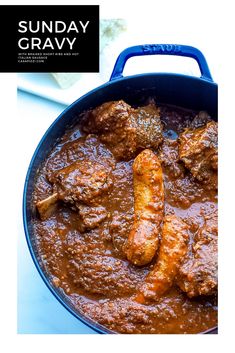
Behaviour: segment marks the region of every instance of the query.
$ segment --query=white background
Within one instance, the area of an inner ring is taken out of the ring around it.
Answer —
[[[33,120],[35,113],[32,108],[32,120],[22,114],[24,107],[17,105],[16,91],[17,83],[15,74],[0,74],[1,130],[0,148],[1,158],[1,255],[1,317],[1,350],[5,352],[22,349],[26,352],[32,351],[36,352],[53,350],[58,352],[67,351],[71,349],[78,351],[132,351],[141,352],[149,350],[169,352],[198,352],[213,351],[217,352],[233,350],[234,322],[234,245],[235,232],[233,222],[235,218],[234,213],[234,150],[234,90],[234,42],[232,29],[234,33],[234,10],[232,6],[232,1],[147,1],[140,2],[132,1],[101,1],[96,2],[82,1],[61,2],[57,1],[40,1],[40,4],[100,4],[102,17],[109,16],[110,10],[117,17],[124,17],[125,13],[131,14],[134,20],[138,22],[140,37],[143,23],[148,23],[148,30],[156,33],[156,42],[173,42],[193,45],[201,49],[207,58],[213,77],[219,85],[220,159],[220,168],[219,183],[220,187],[219,258],[220,267],[219,276],[220,287],[219,292],[219,335],[189,335],[185,336],[167,335],[136,335],[132,336],[124,335],[107,336],[99,335],[17,335],[16,320],[17,288],[17,238],[19,237],[21,204],[23,177],[34,148],[45,129],[43,118],[46,113],[49,120],[53,121],[60,108],[42,110],[42,122]],[[38,4],[32,1],[9,2],[5,4]]]

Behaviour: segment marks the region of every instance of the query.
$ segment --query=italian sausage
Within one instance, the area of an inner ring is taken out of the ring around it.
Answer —
[[[145,279],[145,282],[142,286],[136,298],[139,303],[144,303],[146,299],[153,299],[160,296],[166,292],[172,285],[176,275],[177,275],[180,265],[188,249],[188,226],[180,219],[174,215],[165,217],[164,223],[162,231],[162,237],[157,262],[154,268],[149,273]]]
[[[164,198],[163,175],[160,162],[157,156],[150,149],[144,149],[135,159],[133,165],[134,202],[134,222],[127,241],[126,250],[127,259],[134,264],[139,266],[147,264],[152,260],[158,247],[164,210]]]

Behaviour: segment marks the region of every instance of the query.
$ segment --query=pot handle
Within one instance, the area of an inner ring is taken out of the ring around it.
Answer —
[[[112,73],[110,79],[110,81],[123,77],[123,71],[127,60],[133,56],[154,55],[174,55],[179,56],[190,57],[196,60],[199,66],[201,74],[201,78],[211,81],[213,81],[208,65],[204,56],[201,51],[194,47],[185,45],[167,44],[153,44],[149,45],[139,45],[130,47],[121,52],[117,59]]]

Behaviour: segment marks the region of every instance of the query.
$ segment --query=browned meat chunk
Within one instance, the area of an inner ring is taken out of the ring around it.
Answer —
[[[188,226],[180,219],[173,215],[165,217],[162,233],[162,238],[158,257],[157,262],[155,266],[151,272],[146,276],[145,282],[142,286],[138,295],[136,299],[140,302],[145,302],[146,299],[153,299],[158,297],[162,295],[171,287],[179,269],[179,267],[185,256],[187,252],[188,248],[187,244],[188,242]]]
[[[192,175],[200,181],[206,180],[207,182],[214,175],[217,168],[218,154],[218,134],[217,123],[213,121],[208,122],[206,126],[195,129],[187,129],[180,135],[179,139],[180,147],[179,151],[180,155],[180,159],[184,162],[185,166],[191,171]]]
[[[199,230],[195,237],[194,243],[191,250],[186,257],[179,271],[179,277],[177,282],[181,289],[190,297],[201,295],[211,295],[215,293],[217,289],[217,235],[218,231],[217,222],[217,213],[214,213],[210,218],[205,220],[205,224]]]
[[[126,160],[133,158],[141,149],[150,148],[157,148],[162,141],[162,127],[159,115],[159,110],[154,104],[150,104],[147,106],[135,109],[123,101],[121,100],[102,104],[102,105],[86,114],[82,127],[85,132],[95,133],[99,135],[100,140],[108,146],[116,158]]]
[[[71,204],[78,205],[82,203],[88,205],[99,205],[100,197],[109,190],[112,184],[112,180],[110,176],[110,171],[101,164],[97,162],[92,162],[88,159],[81,162],[76,162],[58,171],[50,178],[50,182],[54,183],[54,192],[58,194],[58,199],[62,200]]]
[[[140,149],[146,149],[148,148],[157,149],[163,139],[162,134],[162,127],[160,119],[160,110],[151,102],[149,105],[135,109],[132,109],[133,113],[133,117],[136,127],[136,137],[137,147]]]
[[[203,111],[200,111],[194,118],[192,122],[190,124],[190,128],[195,129],[205,126],[208,122],[212,121],[211,117],[209,116],[207,112]]]
[[[37,202],[37,208],[42,220],[46,219],[54,212],[56,205],[59,200],[69,204],[71,208],[78,211],[78,226],[81,231],[90,230],[96,228],[107,216],[106,208],[101,206],[102,201],[112,185],[111,168],[97,162],[88,159],[80,162],[75,162],[63,168],[48,176],[48,178],[53,185],[54,194],[41,201]]]
[[[193,120],[190,125],[190,128],[195,129],[199,129],[197,128],[202,127],[204,126],[211,121],[212,121],[211,117],[209,116],[207,112],[203,111],[202,111],[198,113]]]
[[[146,149],[139,154],[135,159],[133,166],[134,196],[134,223],[129,235],[126,252],[128,260],[137,265],[145,265],[151,261],[157,249],[160,235],[164,209],[164,198],[163,177],[161,165],[157,156],[150,150]]]
[[[115,160],[111,152],[105,145],[100,142],[98,137],[94,135],[90,134],[90,135],[79,137],[74,139],[73,134],[69,139],[66,135],[67,140],[66,143],[61,142],[62,146],[54,151],[50,156],[46,163],[46,169],[47,177],[49,180],[60,170],[71,165],[76,162],[84,163],[89,162],[98,162],[108,169],[115,167]]]
[[[159,158],[164,168],[174,179],[184,175],[184,171],[185,169],[183,165],[180,161],[179,152],[179,144],[177,140],[173,140],[165,138],[160,148]]]
[[[80,224],[80,231],[90,230],[95,228],[99,226],[99,224],[105,220],[107,216],[107,212],[105,207],[101,206],[92,207],[83,205],[79,205],[78,208],[79,212]]]

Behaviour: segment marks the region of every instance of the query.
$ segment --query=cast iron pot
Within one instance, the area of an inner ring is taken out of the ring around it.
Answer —
[[[74,124],[78,121],[79,114],[89,109],[94,108],[105,102],[122,99],[131,105],[140,104],[149,97],[157,97],[157,102],[170,104],[196,110],[205,110],[210,114],[213,119],[217,120],[217,84],[213,82],[207,63],[203,55],[198,49],[189,46],[181,45],[159,44],[161,45],[145,45],[135,46],[125,49],[119,56],[115,65],[109,82],[89,92],[77,100],[63,111],[48,129],[42,138],[33,156],[29,166],[26,178],[23,197],[23,219],[26,238],[31,255],[38,271],[47,286],[63,306],[78,319],[99,333],[114,333],[74,310],[74,309],[60,290],[54,287],[51,283],[48,275],[44,270],[38,255],[32,228],[32,222],[35,216],[35,208],[32,204],[32,195],[34,188],[35,180],[38,170],[45,160],[52,149],[64,134],[66,129]],[[125,77],[123,77],[123,72],[126,61],[131,57],[143,55],[173,55],[190,57],[196,60],[200,69],[201,77],[194,77],[180,74],[164,73],[155,73],[141,74]],[[216,327],[203,333],[217,333],[217,328]]]

